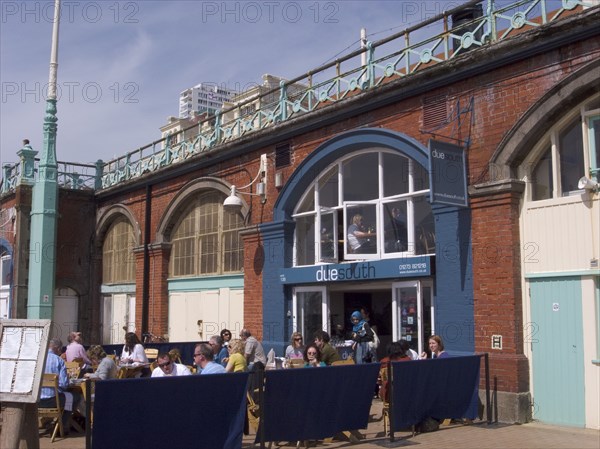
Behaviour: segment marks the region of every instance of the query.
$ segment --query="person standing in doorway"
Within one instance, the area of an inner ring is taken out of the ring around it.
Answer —
[[[352,332],[351,336],[354,341],[353,347],[355,362],[358,364],[371,362],[373,357],[369,346],[369,342],[373,342],[374,338],[374,334],[369,325],[364,319],[360,311],[354,311],[351,316],[352,328]]]

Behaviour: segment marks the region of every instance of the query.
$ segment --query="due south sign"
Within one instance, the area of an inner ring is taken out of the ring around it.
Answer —
[[[459,146],[444,142],[429,140],[429,147],[430,152],[429,159],[430,196],[432,204],[438,203],[456,206],[467,207],[468,203],[467,193],[466,170],[466,165],[464,148]]]

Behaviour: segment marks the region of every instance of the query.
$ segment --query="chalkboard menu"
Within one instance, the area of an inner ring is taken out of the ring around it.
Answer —
[[[0,320],[0,402],[36,403],[38,399],[47,351],[50,320]]]

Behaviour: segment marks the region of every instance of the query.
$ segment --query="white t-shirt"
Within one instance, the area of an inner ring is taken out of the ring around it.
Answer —
[[[174,368],[170,375],[165,374],[163,370],[159,367],[157,367],[152,371],[151,377],[161,377],[178,376],[182,376],[191,375],[190,371],[185,365],[181,364],[174,363]]]
[[[128,359],[132,362],[148,363],[147,357],[144,351],[144,347],[140,344],[136,344],[132,352],[127,352],[124,345],[123,350],[121,356],[121,360]]]

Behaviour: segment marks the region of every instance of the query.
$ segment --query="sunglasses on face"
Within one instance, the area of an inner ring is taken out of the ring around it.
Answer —
[[[293,339],[296,341],[302,341],[302,337],[297,337]]]
[[[158,364],[158,366],[162,368],[164,367],[168,367],[171,363],[170,360],[169,362],[161,363],[163,364]]]
[[[311,351],[306,353],[308,354],[306,355],[317,355],[317,352]]]

